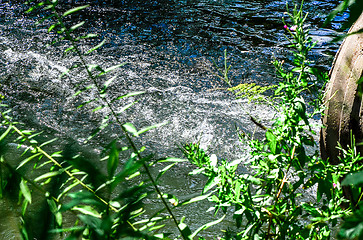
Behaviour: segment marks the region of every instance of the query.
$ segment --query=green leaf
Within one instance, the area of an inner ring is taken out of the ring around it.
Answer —
[[[61,155],[62,151],[57,151],[59,152],[55,152],[51,154],[51,157],[55,158],[59,157],[57,158],[63,157],[62,153]]]
[[[56,171],[54,172],[49,172],[42,175],[36,178],[34,181],[37,182],[41,180],[51,178],[58,175],[62,173],[61,171]]]
[[[71,209],[74,211],[78,211],[82,213],[83,214],[92,216],[97,218],[101,218],[102,217],[101,214],[96,211],[92,206],[84,205],[78,205],[80,206],[76,206]]]
[[[20,183],[20,189],[25,199],[30,203],[31,203],[31,194],[30,190],[27,185],[25,180],[23,178]]]
[[[240,181],[236,181],[235,184],[235,188],[234,190],[235,192],[234,196],[236,200],[236,202],[238,202],[240,198],[241,187],[241,183]]]
[[[133,125],[132,123],[126,123],[122,125],[125,130],[130,133],[134,135],[138,134],[137,133],[137,130]]]
[[[85,91],[86,91],[95,87],[93,84],[90,85],[76,92],[73,96],[74,97]]]
[[[208,228],[221,222],[222,222],[226,215],[223,215],[222,217],[216,220],[205,224],[197,229],[191,236],[192,239],[200,232]]]
[[[8,135],[12,128],[12,125],[10,124],[7,129],[0,137],[0,142]]]
[[[68,186],[58,195],[57,200],[60,200],[62,196],[63,196],[68,192],[74,188],[76,186],[80,184],[81,183],[75,180],[74,181],[74,182]]]
[[[101,131],[104,129],[110,124],[109,119],[109,115],[106,115],[102,121],[100,126],[94,130],[93,131],[90,136],[89,136],[85,142],[85,143],[92,139],[95,136]]]
[[[75,226],[73,227],[68,228],[56,229],[52,229],[48,231],[51,233],[56,233],[71,232],[83,230],[85,229],[85,226]],[[78,239],[77,237],[76,239]]]
[[[218,160],[216,155],[214,154],[213,153],[210,157],[210,166],[212,167],[216,167],[217,165]]]
[[[28,240],[30,239],[28,233],[27,227],[26,227],[27,225],[23,217],[21,217],[21,222],[20,231],[22,239],[23,240]]]
[[[48,28],[48,32],[50,32],[57,26],[61,24],[58,22],[52,25]]]
[[[342,12],[348,8],[350,6],[356,2],[356,0],[343,0],[331,13],[327,16],[323,26],[325,26],[332,21],[337,14]]]
[[[128,63],[122,63],[108,68],[104,70],[106,71],[103,73],[107,73],[121,67],[127,64]]]
[[[70,31],[73,31],[85,24],[85,21],[83,21],[79,23],[74,25],[70,28]]]
[[[80,37],[83,39],[94,38],[98,36],[99,35],[91,33],[89,34],[88,34],[85,36]]]
[[[362,184],[363,182],[363,171],[360,172],[348,174],[342,182],[342,185],[355,185]]]
[[[221,180],[219,176],[214,176],[214,175],[210,177],[207,182],[203,190],[203,193],[205,193],[211,189],[221,181],[219,180]]]
[[[162,194],[164,199],[167,199],[172,205],[177,206],[179,204],[179,200],[175,195],[169,194],[165,193],[167,194]]]
[[[312,206],[308,203],[302,203],[302,205],[301,205],[303,208],[305,210],[314,217],[321,216],[321,212],[319,211],[320,210]]]
[[[98,100],[98,98],[94,98],[96,99],[87,100],[89,101],[84,102],[78,106],[77,105],[77,109],[81,108],[86,105],[90,103]]]
[[[157,230],[161,228],[165,227],[165,224],[161,224],[163,225],[159,225],[149,228],[149,231],[152,231]]]
[[[182,162],[188,162],[188,160],[184,159],[170,157],[168,158],[157,161],[161,163],[166,162],[173,162],[177,163]]]
[[[91,215],[78,215],[79,219],[84,223],[88,225],[92,228],[95,229],[98,234],[101,235],[101,237],[100,239],[106,239],[106,236],[103,236],[102,235],[104,235],[104,231],[101,231],[101,227],[103,220],[102,220],[99,218],[95,217]]]
[[[24,160],[18,165],[16,169],[19,169],[20,168],[27,163],[33,159],[39,156],[39,155],[43,155],[41,153],[37,153],[29,157]]]
[[[45,3],[46,2],[42,2],[38,3],[34,6],[31,7],[25,12],[28,13],[34,10],[35,9],[40,7],[44,5]]]
[[[62,226],[62,215],[59,211],[57,206],[55,202],[52,198],[48,198],[47,201],[50,210],[53,214],[55,216],[56,222],[58,226]]]
[[[65,12],[62,16],[64,17],[71,14],[84,9],[90,6],[88,5],[84,5],[82,6],[78,6],[80,7],[73,8]]]
[[[159,173],[155,179],[155,181],[159,181],[157,180],[166,173],[169,169],[173,167],[176,163],[174,163],[167,165],[167,166],[160,170],[159,169]]]
[[[104,86],[102,90],[101,89],[101,94],[105,93],[108,87],[113,81],[114,80],[116,79],[116,76],[115,76],[111,78],[104,83]]]
[[[95,207],[96,206],[103,206],[103,203],[102,203],[97,199],[93,193],[80,191],[78,192],[76,192],[68,194],[68,196],[72,198],[72,200],[61,206],[60,211],[63,212],[64,212],[76,206],[83,204],[91,205]]]
[[[183,201],[181,204],[178,205],[181,206],[189,204],[196,202],[201,201],[208,198],[213,192],[210,192],[210,193],[195,197],[188,200]]]
[[[51,14],[47,16],[42,18],[35,23],[35,25],[38,25],[44,22],[44,21],[49,19],[57,15],[55,14]]]
[[[44,146],[57,140],[59,138],[54,138],[48,141],[43,143],[39,146],[40,148]]]
[[[104,108],[106,106],[104,105],[100,105],[102,106],[98,106],[91,111],[94,112],[95,112]]]
[[[125,111],[136,103],[138,102],[136,101],[133,102],[124,106],[119,110],[118,111],[117,115],[119,115],[123,112]]]
[[[106,41],[106,39],[104,39],[104,40],[93,48],[86,52],[86,54],[88,54],[94,51],[103,46]],[[102,71],[103,73],[105,72],[103,71]]]
[[[87,65],[88,71],[93,71],[91,70],[95,69],[101,72],[101,73],[105,71],[98,65],[96,64],[89,64]]]
[[[271,131],[272,130],[268,130],[267,132],[266,130],[266,138],[268,142],[268,144],[272,154],[276,154],[277,142],[277,140],[275,136]]]
[[[160,127],[165,125],[169,123],[168,122],[164,122],[162,123],[161,123],[150,126],[143,128],[136,133],[135,136],[137,136],[141,135],[141,134],[146,132],[152,129]]]
[[[133,153],[132,155],[127,161],[124,165],[124,166],[121,172],[118,173],[113,180],[111,184],[111,189],[113,189],[119,183],[125,180],[125,177],[132,175],[138,172],[138,169],[143,166],[143,165],[146,161],[150,160],[151,156],[152,155],[143,158],[137,161],[136,160],[136,155]]]
[[[146,93],[144,92],[146,91],[136,91],[138,92],[133,92],[120,96],[116,98],[111,101],[113,104],[113,102],[121,99],[130,97],[135,96],[142,94]]]
[[[107,167],[109,178],[111,180],[114,175],[114,174],[119,162],[119,151],[116,146],[116,141],[114,141],[111,143],[110,150],[108,158]]]
[[[192,233],[189,227],[184,223],[183,222],[185,218],[186,217],[183,217],[178,225],[182,233],[183,237],[184,238],[182,239],[193,240],[192,235],[191,237]]]

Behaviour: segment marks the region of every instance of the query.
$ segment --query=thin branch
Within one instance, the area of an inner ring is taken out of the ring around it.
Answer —
[[[141,162],[143,158],[138,150],[135,145],[121,121],[111,105],[110,101],[107,100],[105,96],[101,94],[101,90],[102,90],[99,86],[96,80],[98,78],[93,75],[87,66],[86,62],[82,53],[76,44],[69,31],[63,23],[62,19],[56,11],[54,5],[52,5],[52,10],[60,24],[62,28],[66,29],[65,31],[66,37],[71,43],[76,53],[80,59],[83,68],[86,70],[89,77],[97,88],[97,93],[100,98],[105,102],[107,106],[110,110],[116,121],[121,128],[127,139],[131,147],[139,160]],[[156,182],[152,176],[150,171],[147,165],[144,162],[143,165],[147,175],[151,182],[154,188],[160,197],[165,207],[172,218],[177,228],[181,234],[184,239],[188,239],[188,237],[184,235],[183,231],[180,229],[179,224],[176,218],[163,195]],[[112,205],[107,204],[112,208]]]

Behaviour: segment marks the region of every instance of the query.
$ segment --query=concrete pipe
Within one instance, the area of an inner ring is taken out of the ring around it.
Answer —
[[[336,55],[330,74],[330,80],[326,89],[326,109],[322,120],[324,126],[321,131],[320,145],[322,157],[325,159],[329,158],[331,163],[338,164],[341,153],[337,148],[338,141],[344,149],[350,144],[350,132],[352,132],[355,138],[357,143],[363,142],[363,104],[362,99],[363,83],[356,83],[362,78],[363,68],[363,33],[348,36],[344,41]],[[363,28],[363,13],[351,28],[349,32],[353,32]],[[363,154],[363,146],[357,146],[358,150]]]

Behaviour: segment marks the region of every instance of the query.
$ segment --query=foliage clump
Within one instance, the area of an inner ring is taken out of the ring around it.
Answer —
[[[263,96],[264,93],[276,87],[275,85],[269,86],[261,86],[257,85],[254,83],[243,83],[234,87],[228,88],[228,92],[229,91],[233,92],[236,96],[237,99],[242,98],[247,98],[251,103],[251,101],[258,102],[264,101],[266,100],[265,96]]]
[[[120,128],[119,137],[103,147],[100,158],[106,164],[103,173],[80,155],[75,155],[68,151],[45,151],[57,139],[41,142],[37,139],[41,133],[28,130],[10,117],[11,110],[1,111],[0,160],[0,198],[8,193],[12,182],[10,177],[15,178],[21,206],[21,218],[20,233],[23,239],[33,239],[33,233],[29,228],[27,216],[35,191],[43,196],[51,217],[48,227],[41,236],[68,239],[170,239],[174,237],[165,227],[167,221],[171,221],[179,233],[176,238],[188,239],[203,238],[202,231],[221,222],[231,214],[236,226],[214,233],[220,239],[331,239],[339,221],[343,221],[342,228],[337,237],[344,239],[359,239],[363,237],[362,222],[362,157],[356,151],[353,136],[350,148],[342,151],[341,164],[331,165],[328,160],[320,159],[318,151],[309,151],[309,147],[316,147],[314,127],[309,120],[322,112],[322,90],[316,87],[327,81],[327,75],[314,68],[307,57],[310,50],[315,46],[304,25],[307,14],[295,7],[289,16],[293,24],[285,27],[294,57],[292,69],[285,68],[283,61],[274,60],[273,64],[280,80],[277,86],[262,87],[252,84],[242,84],[233,87],[229,79],[226,52],[224,70],[219,70],[222,79],[237,98],[246,98],[250,101],[264,102],[274,107],[277,113],[270,128],[264,127],[266,137],[260,141],[245,133],[242,140],[249,145],[251,151],[246,161],[242,159],[232,160],[219,159],[214,153],[210,155],[197,144],[184,144],[181,149],[187,159],[169,158],[155,160],[149,155],[144,155],[145,147],[137,147],[134,138],[162,124],[137,129],[131,122],[122,122],[119,115],[137,102],[126,104],[123,100],[141,95],[144,91],[132,92],[116,97],[108,95],[108,88],[116,77],[109,76],[115,68],[123,67],[122,63],[106,69],[94,64],[88,64],[84,57],[103,46],[104,41],[86,51],[81,50],[81,41],[96,35],[77,36],[76,31],[85,23],[65,24],[66,17],[83,10],[88,6],[80,6],[61,13],[56,8],[58,1],[48,1],[32,4],[29,11],[40,8],[50,12],[43,20],[54,20],[48,31],[59,34],[59,41],[64,41],[70,46],[65,52],[72,52],[79,57],[79,64],[73,66],[69,71],[77,68],[85,72],[86,80],[78,83],[75,96],[86,94],[93,88],[97,93],[95,98],[81,104],[80,108],[96,102],[93,112],[106,108],[108,113],[87,140],[90,140],[110,124],[115,124]],[[174,195],[162,192],[158,182],[166,172],[177,164],[187,161],[197,167],[190,174],[194,175],[203,174],[207,179],[200,196],[189,198],[181,201]],[[173,210],[199,201],[208,201],[213,204],[210,209],[218,219],[207,223],[192,232],[185,217],[177,219]],[[4,159],[7,143],[13,143],[25,149],[19,162],[14,167]],[[155,197],[161,200],[162,207],[151,214],[145,214],[144,201]],[[307,201],[302,197],[314,187],[318,188],[314,201]],[[305,103],[304,93],[316,92],[318,97],[311,103]],[[149,168],[156,164],[163,164],[163,168],[154,176]],[[264,96],[265,91],[273,91],[272,99]],[[350,199],[344,198],[344,190],[350,191]],[[251,170],[242,172],[240,166]],[[64,219],[67,215],[68,222],[66,227]],[[22,170],[27,167],[32,173]],[[10,172],[7,176],[1,173]]]

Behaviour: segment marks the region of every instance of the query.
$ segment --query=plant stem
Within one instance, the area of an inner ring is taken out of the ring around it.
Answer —
[[[275,212],[276,208],[276,205],[280,196],[282,192],[282,190],[284,186],[288,179],[287,175],[290,169],[295,152],[296,148],[295,144],[292,150],[292,153],[290,157],[290,161],[286,171],[283,178],[280,183],[280,186],[275,198],[274,207],[272,212]],[[273,217],[273,214],[269,214],[270,217],[268,227],[267,235],[267,239],[271,239],[271,234],[270,234]]]
[[[97,93],[100,99],[102,99],[110,110],[113,116],[125,135],[129,144],[139,160],[141,162],[143,158],[138,150],[135,145],[127,131],[108,100],[100,93],[102,89],[99,86],[96,80],[97,78],[91,72],[87,66],[86,62],[83,55],[76,44],[69,31],[64,24],[61,18],[55,9],[55,5],[52,4],[52,10],[61,26],[61,27],[65,29],[66,38],[70,41],[74,49],[82,64],[82,67],[86,70],[89,77],[97,89]],[[184,240],[189,238],[184,235],[183,231],[180,229],[179,224],[176,218],[163,195],[156,182],[152,176],[150,171],[146,163],[143,163],[143,166],[147,175],[151,182],[155,190],[160,197],[165,207],[172,218],[177,228],[181,234]],[[115,209],[111,205],[107,204],[112,208]],[[92,193],[94,193],[92,189]]]

